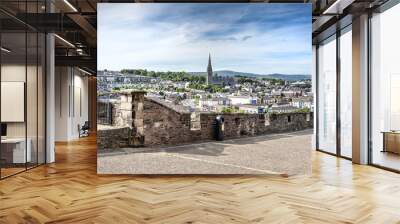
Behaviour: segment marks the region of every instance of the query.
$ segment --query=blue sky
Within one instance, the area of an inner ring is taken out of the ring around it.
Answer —
[[[160,3],[142,4],[100,3],[98,7],[98,69],[119,70],[125,68],[139,69],[139,68],[158,71],[206,71],[208,59],[208,53],[211,53],[214,70],[230,70],[263,74],[279,73],[292,74],[311,74],[311,4],[256,4],[240,3],[218,4],[214,3],[206,4],[172,4]]]

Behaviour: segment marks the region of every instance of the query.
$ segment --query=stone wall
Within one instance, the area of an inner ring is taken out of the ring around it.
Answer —
[[[313,128],[313,113],[292,113],[270,114],[271,115],[263,114],[222,114],[210,113],[208,114],[201,114],[201,125],[202,139],[213,139],[213,121],[217,115],[222,115],[224,119],[224,138],[238,138],[244,136],[252,136],[271,133],[276,133],[289,132]]]
[[[143,111],[139,112],[144,122],[137,122],[137,110],[135,113],[135,108],[129,110],[129,105],[120,106],[116,105],[113,114],[114,128],[103,129],[98,131],[99,148],[113,148],[143,146],[175,145],[185,143],[207,141],[213,140],[213,123],[216,116],[221,114],[224,118],[224,135],[226,139],[273,133],[288,132],[308,129],[313,127],[313,113],[293,113],[271,114],[234,114],[200,113],[200,129],[191,130],[191,113],[180,111],[172,107],[167,106],[159,101],[147,98],[143,98],[141,102],[143,103]],[[143,137],[143,144],[139,145],[133,143],[136,135],[133,133],[141,127],[140,133]],[[139,123],[144,126],[137,127]]]
[[[190,117],[190,113],[180,113],[153,100],[145,99],[144,104],[144,127],[145,145],[160,145],[169,144],[167,145],[178,144],[184,142],[188,142],[192,141],[194,133],[191,132],[190,127],[191,118]]]
[[[128,147],[130,146],[129,142],[130,140],[129,138],[131,130],[129,127],[117,127],[98,125],[97,139],[97,143],[98,149],[112,149]]]

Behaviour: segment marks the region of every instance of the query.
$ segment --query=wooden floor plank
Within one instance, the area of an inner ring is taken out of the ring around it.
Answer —
[[[311,176],[284,177],[272,176],[248,176],[244,175],[226,176],[201,175],[169,176],[96,175],[96,140],[94,136],[66,144],[57,144],[56,163],[40,167],[0,181],[0,223],[212,223],[400,223],[400,175],[368,166],[355,165],[348,161],[318,152],[313,152],[313,172]]]

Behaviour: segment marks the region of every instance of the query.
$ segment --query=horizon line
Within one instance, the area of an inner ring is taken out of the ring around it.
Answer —
[[[214,70],[213,73],[224,71],[239,73],[245,73],[250,74],[263,76],[264,75],[273,75],[277,74],[282,75],[304,75],[311,76],[311,74],[301,73],[282,73],[276,72],[272,73],[264,74],[250,72],[246,72],[231,70],[227,69],[224,69],[220,70]],[[156,72],[177,72],[194,73],[207,73],[207,71],[188,71],[182,70],[178,71],[166,70],[161,71],[159,70],[139,69],[129,68],[125,68],[123,69],[118,70],[100,69],[96,70],[99,71],[106,71],[120,72],[125,69],[126,70],[144,70]]]

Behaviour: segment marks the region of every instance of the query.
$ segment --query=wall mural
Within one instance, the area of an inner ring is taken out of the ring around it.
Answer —
[[[313,95],[311,91],[311,4],[250,4],[246,3],[200,4],[136,4],[104,3],[98,5],[98,112],[98,173],[105,174],[249,174],[290,175],[311,173],[311,137],[313,122]]]

